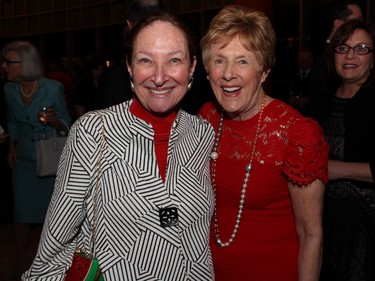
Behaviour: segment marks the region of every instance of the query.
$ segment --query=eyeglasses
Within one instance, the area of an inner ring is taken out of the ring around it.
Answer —
[[[4,59],[2,62],[2,64],[6,64],[8,66],[14,64],[22,63],[20,62],[22,61],[10,60]]]
[[[337,45],[335,48],[335,52],[341,54],[346,54],[351,50],[349,49],[353,49],[353,52],[357,55],[365,55],[373,51],[374,49],[364,44],[359,44],[353,47],[348,46],[348,45],[343,44],[341,45]]]

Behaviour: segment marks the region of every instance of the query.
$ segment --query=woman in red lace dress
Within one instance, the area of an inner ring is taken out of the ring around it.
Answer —
[[[275,33],[267,17],[262,13],[238,6],[226,6],[212,21],[208,31],[201,41],[203,60],[210,82],[218,103],[212,102],[204,105],[200,112],[202,116],[210,121],[217,133],[211,157],[212,182],[216,198],[211,243],[216,280],[297,281],[317,281],[319,277],[322,243],[322,208],[324,184],[327,180],[327,167],[328,147],[321,130],[315,121],[305,118],[292,108],[284,103],[268,96],[262,87],[274,63]]]

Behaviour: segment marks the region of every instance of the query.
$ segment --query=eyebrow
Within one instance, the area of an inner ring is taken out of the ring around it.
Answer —
[[[188,54],[183,52],[183,51],[177,50],[179,51],[175,51],[167,53],[164,55],[172,56],[178,54],[186,55]],[[153,54],[146,51],[138,51],[140,52],[136,52],[135,55],[144,55],[153,56]]]

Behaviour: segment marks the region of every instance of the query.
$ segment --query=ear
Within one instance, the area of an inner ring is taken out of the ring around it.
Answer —
[[[270,72],[270,69],[269,69],[265,71],[264,71],[262,75],[261,81],[263,84],[266,80]]]
[[[128,71],[130,76],[134,75],[132,73],[132,68],[130,63],[129,65],[128,58],[127,56],[126,59],[126,63],[127,69]]]
[[[133,24],[131,20],[127,19],[126,22],[127,25],[129,30],[133,27]]]
[[[194,72],[196,67],[197,61],[197,60],[196,56],[194,56],[190,67],[189,73],[189,77],[193,77]]]

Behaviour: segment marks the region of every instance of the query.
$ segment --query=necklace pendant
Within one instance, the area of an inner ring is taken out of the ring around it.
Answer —
[[[212,152],[210,156],[212,158],[210,159],[216,160],[218,157],[218,153],[214,151],[215,152]]]

